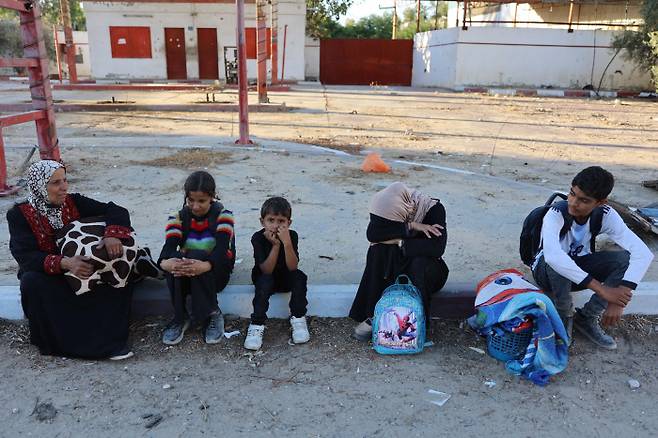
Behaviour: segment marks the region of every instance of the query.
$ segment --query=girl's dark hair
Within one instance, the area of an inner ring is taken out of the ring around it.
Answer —
[[[216,200],[216,186],[214,178],[207,171],[196,171],[189,175],[184,184],[184,189],[185,195],[184,204],[190,193],[194,191],[205,193]]]

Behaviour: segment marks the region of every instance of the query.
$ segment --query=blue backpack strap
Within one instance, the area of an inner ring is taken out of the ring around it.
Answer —
[[[568,212],[568,202],[565,200],[555,203],[550,207],[555,208],[562,214],[564,220],[564,224],[560,231],[560,239],[568,232],[571,227],[573,222],[573,218]]]

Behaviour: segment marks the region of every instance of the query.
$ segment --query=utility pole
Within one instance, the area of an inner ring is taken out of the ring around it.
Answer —
[[[248,102],[247,67],[246,46],[244,11],[244,4],[245,0],[236,0],[236,12],[237,24],[236,35],[238,54],[238,76],[239,98],[239,138],[236,143],[244,145],[252,143],[249,137]]]
[[[278,0],[271,0],[271,84],[275,85],[274,84],[278,83]]]
[[[420,22],[421,4],[421,0],[417,0],[416,3],[417,3],[416,12],[416,33],[419,33],[420,31]]]
[[[69,0],[60,0],[60,7],[63,24],[66,50],[66,56],[69,74],[69,83],[77,83],[77,77],[75,47],[73,39],[73,34],[71,22],[71,17],[70,13]]]
[[[436,0],[435,11],[435,23],[434,28],[435,30],[438,29],[438,23],[439,17],[438,19],[439,5],[439,0]]]
[[[393,14],[392,21],[393,19],[392,26],[392,38],[394,41],[397,37],[398,18],[397,15],[397,0],[393,0]]]
[[[269,102],[267,95],[267,43],[266,20],[264,9],[264,0],[256,0],[257,18],[257,67],[258,65],[257,76],[258,101],[260,104]]]

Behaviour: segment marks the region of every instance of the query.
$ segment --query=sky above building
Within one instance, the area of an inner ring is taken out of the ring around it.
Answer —
[[[347,19],[353,19],[357,21],[361,18],[371,15],[381,15],[385,12],[392,12],[392,9],[379,9],[382,8],[392,8],[393,4],[393,0],[355,0],[354,2],[347,12],[346,16],[341,17],[340,21],[343,25]],[[415,1],[413,0],[398,0],[397,3],[400,11],[409,7],[414,7]]]

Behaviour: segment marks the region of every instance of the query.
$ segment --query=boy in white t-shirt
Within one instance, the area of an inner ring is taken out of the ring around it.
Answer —
[[[653,258],[651,251],[626,225],[616,211],[606,204],[608,196],[614,185],[614,178],[611,173],[598,166],[593,166],[583,170],[576,175],[572,182],[568,198],[568,211],[564,212],[555,206],[549,209],[543,219],[541,234],[541,250],[537,255],[532,266],[533,275],[537,283],[553,301],[571,338],[571,326],[600,347],[608,349],[617,349],[615,339],[604,332],[600,325],[617,325],[625,307],[631,300],[633,291],[644,276]],[[600,233],[606,235],[624,250],[594,252],[595,237],[590,230],[591,220],[596,214],[601,216]],[[571,291],[589,289],[595,292],[582,309],[577,309],[574,316]],[[571,221],[571,226],[566,232],[562,231],[567,219]]]

